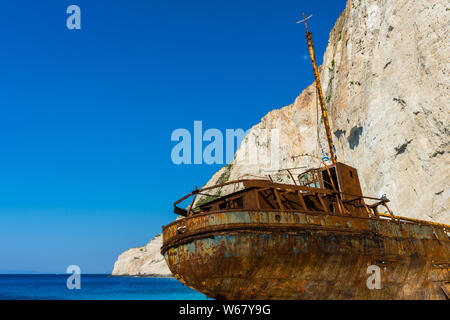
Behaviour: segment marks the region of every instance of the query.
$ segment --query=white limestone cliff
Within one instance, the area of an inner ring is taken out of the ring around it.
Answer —
[[[391,201],[390,205],[395,214],[408,217],[450,224],[449,203],[449,176],[450,168],[449,147],[450,55],[450,8],[447,0],[400,0],[349,0],[331,33],[320,71],[321,80],[339,160],[357,168],[364,194],[378,196],[386,194]],[[304,90],[293,104],[267,114],[249,133],[238,150],[234,161],[214,175],[207,185],[213,185],[224,173],[230,181],[246,175],[261,176],[270,165],[271,151],[278,150],[279,166],[284,169],[299,166],[319,165],[318,161],[305,157],[292,160],[292,156],[308,153],[322,157],[322,150],[328,152],[325,132],[320,118],[317,114],[316,92],[314,84]],[[279,147],[273,149],[269,131],[277,128],[279,132]],[[248,165],[248,153],[261,155],[257,165]],[[320,141],[317,137],[317,126],[320,131]],[[221,191],[222,195],[228,193],[229,189]]]
[[[159,251],[162,245],[162,235],[158,235],[150,241],[146,246],[135,248],[131,248],[120,255],[114,265],[114,268],[111,275],[116,276],[133,276],[166,277],[171,277],[172,275],[163,257]]]

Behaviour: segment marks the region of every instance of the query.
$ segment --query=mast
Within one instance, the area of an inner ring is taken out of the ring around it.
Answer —
[[[317,66],[312,38],[312,33],[308,29],[306,21],[312,17],[312,15],[305,19],[305,14],[303,13],[304,20],[296,22],[299,23],[304,22],[306,30],[306,38],[308,43],[309,51],[314,72],[316,89],[318,94],[322,112],[322,116],[324,120],[325,127],[328,143],[330,151],[331,159],[333,163],[336,163],[336,158],[334,146],[330,127],[324,98]]]

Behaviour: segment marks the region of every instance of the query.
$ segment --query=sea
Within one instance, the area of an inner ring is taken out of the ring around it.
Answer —
[[[79,289],[69,289],[67,285],[69,274],[54,275],[42,274],[21,274],[17,275],[7,274],[0,275],[0,300],[207,300],[206,296],[185,286],[176,279],[170,278],[128,277],[112,277],[109,275],[81,275]]]

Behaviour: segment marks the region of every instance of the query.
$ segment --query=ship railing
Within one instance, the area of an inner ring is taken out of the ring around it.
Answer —
[[[397,222],[410,223],[435,226],[443,229],[446,234],[450,236],[450,226],[445,224],[421,220],[395,215],[391,210],[387,204],[390,200],[385,197],[380,198],[358,195],[326,189],[295,185],[276,183],[269,180],[257,179],[240,179],[202,188],[197,188],[182,198],[174,202],[174,213],[184,216],[189,216],[198,213],[199,207],[205,203],[195,206],[197,199],[199,195],[215,198],[213,201],[227,195],[213,194],[207,193],[212,190],[222,188],[226,186],[242,184],[243,188],[253,188],[257,192],[260,190],[274,189],[274,194],[277,198],[279,205],[281,211],[286,211],[281,202],[279,194],[276,190],[288,190],[295,193],[299,196],[300,202],[304,204],[303,197],[309,195],[315,196],[323,207],[324,211],[329,213],[328,209],[323,201],[323,197],[335,197],[338,207],[338,211],[342,214],[350,215],[350,212],[345,208],[345,204],[365,199],[366,200],[377,201],[371,204],[366,204],[362,200],[360,205],[364,207],[370,217],[380,219],[390,219]],[[185,209],[178,207],[179,204],[192,197],[191,204]],[[338,195],[345,195],[354,198],[343,202]],[[388,211],[385,213],[379,212],[380,205]],[[305,211],[309,211],[305,204],[304,206]]]
[[[396,221],[397,222],[413,223],[418,224],[429,225],[439,227],[444,229],[444,233],[445,231],[449,237],[450,235],[450,226],[445,224],[429,221],[422,220],[411,218],[383,213],[378,213],[381,218],[391,219]]]
[[[378,201],[374,204],[366,205],[364,201],[361,201],[361,206],[363,206],[369,216],[378,216],[377,206],[383,205],[391,212],[386,203],[390,201],[384,197],[384,199],[345,193],[323,188],[317,188],[305,186],[278,183],[267,180],[257,179],[242,179],[231,181],[224,183],[206,187],[200,189],[197,187],[191,192],[174,203],[174,212],[179,215],[186,216],[197,213],[202,205],[208,202],[198,202],[198,195],[209,198],[211,202],[219,198],[224,196],[219,193],[213,194],[209,193],[213,190],[222,188],[226,186],[243,184],[243,188],[253,188],[257,192],[273,188],[275,197],[281,210],[285,209],[279,196],[277,190],[287,190],[296,193],[305,210],[309,211],[303,198],[305,196],[310,195],[314,196],[322,207],[323,211],[329,212],[329,209],[324,202],[324,197],[333,197],[337,204],[338,211],[342,214],[350,215],[350,212],[345,208],[345,204],[364,199]],[[185,209],[178,207],[179,204],[192,197],[191,204]],[[353,197],[353,199],[344,202],[339,195],[344,195]]]

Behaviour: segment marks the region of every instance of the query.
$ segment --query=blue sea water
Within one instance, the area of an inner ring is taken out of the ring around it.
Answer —
[[[191,289],[181,284],[178,280],[170,278],[148,278],[126,277],[112,277],[108,275],[81,275],[81,289],[77,289],[69,290],[66,285],[69,274],[61,275],[0,275],[0,300],[205,300],[206,296]]]

